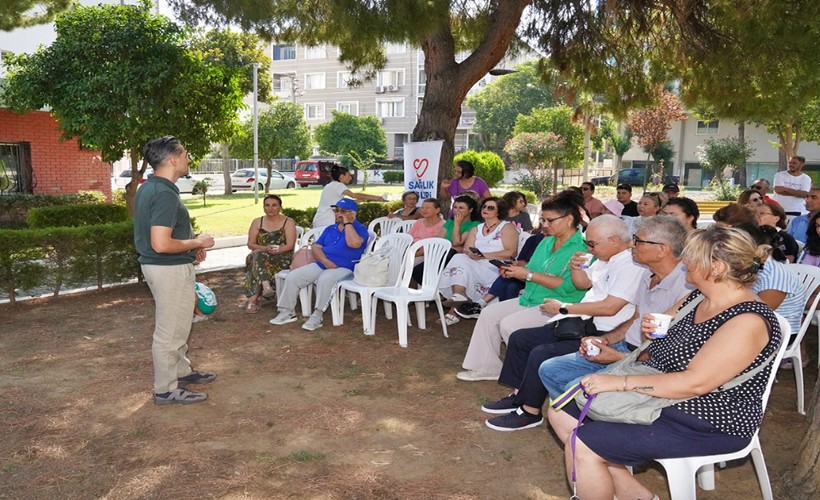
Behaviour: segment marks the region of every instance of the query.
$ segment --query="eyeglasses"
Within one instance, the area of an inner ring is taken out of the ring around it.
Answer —
[[[563,218],[570,214],[566,214],[566,215],[553,218],[549,218],[541,217],[540,220],[542,223],[547,222],[545,223],[551,224],[555,221],[562,218]]]
[[[591,249],[593,249],[598,245],[604,243],[604,241],[598,242],[596,242],[584,239],[583,242],[585,245]]]
[[[751,189],[756,190],[761,190],[765,187],[764,186],[755,184],[751,186]]]
[[[334,208],[333,210],[335,213],[350,212],[350,210],[343,209],[339,208]]]
[[[664,243],[645,240],[638,238],[636,234],[632,236],[633,244],[636,245],[640,243],[647,244],[660,245],[664,245]]]
[[[482,210],[492,211],[496,211],[497,209],[498,208],[494,205],[484,205],[480,208],[482,208]]]

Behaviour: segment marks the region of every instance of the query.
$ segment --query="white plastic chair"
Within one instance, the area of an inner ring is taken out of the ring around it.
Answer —
[[[404,257],[401,276],[396,286],[380,288],[374,292],[371,308],[371,330],[375,335],[375,316],[379,299],[396,304],[397,312],[397,324],[400,347],[407,347],[408,309],[409,304],[414,302],[416,307],[417,321],[420,329],[426,329],[425,301],[435,301],[438,311],[444,337],[448,336],[443,307],[441,303],[438,291],[438,284],[444,265],[446,256],[451,247],[451,242],[441,238],[426,238],[419,241],[410,246]],[[424,269],[422,281],[418,289],[409,288],[414,266],[415,255],[419,249],[424,249]]]
[[[792,360],[797,392],[797,408],[799,413],[805,415],[804,402],[804,387],[802,361],[800,345],[812,322],[820,299],[820,292],[804,311],[806,315],[801,323],[800,331],[791,339],[783,358]],[[791,264],[786,267],[801,280],[807,301],[820,285],[820,267],[802,264]]]
[[[372,252],[379,238],[376,232],[372,230],[368,230],[368,239],[366,243],[366,248],[365,253],[369,253]]]
[[[519,253],[520,254],[527,240],[533,235],[527,232],[523,231],[521,231],[518,238],[518,245],[515,259]]]
[[[528,213],[530,217],[533,227],[538,227],[540,220],[540,208],[537,204],[528,203],[525,208],[526,213]]]
[[[327,226],[311,228],[306,233],[302,227],[303,235],[297,240],[297,249],[302,247],[309,246],[320,236]],[[300,290],[299,296],[301,305],[302,316],[308,316],[312,313],[311,300],[313,289],[312,285]],[[275,275],[275,284],[278,298],[280,295],[285,280],[291,269],[287,269],[281,271]],[[299,228],[297,225],[297,232]]]
[[[345,291],[353,298],[355,293],[360,297],[364,335],[373,335],[370,310],[373,292],[382,287],[377,287],[361,285],[352,280],[341,281],[338,287],[334,292],[331,298],[331,309],[334,326],[342,325],[344,320]],[[403,261],[408,248],[413,242],[413,238],[408,234],[393,233],[380,238],[374,247],[374,252],[389,250],[389,274],[387,286],[396,286],[400,277]],[[385,302],[385,313],[388,319],[392,319],[392,310]]]
[[[416,223],[416,220],[400,220],[392,226],[389,230],[388,234],[399,233],[409,233],[410,228]]]
[[[773,500],[771,487],[757,431],[748,445],[740,451],[720,455],[702,456],[654,460],[664,467],[667,475],[672,500],[696,500],[696,475],[698,485],[705,490],[714,490],[714,464],[743,458],[751,454],[762,494],[763,500]],[[762,397],[762,403],[764,414],[779,365],[787,348],[791,330],[789,324],[781,315],[777,314],[783,337],[783,341],[774,359],[766,388]]]
[[[305,230],[302,226],[295,226],[297,240],[294,249],[294,251],[301,247],[299,245],[300,241],[304,234]]]
[[[390,218],[386,216],[382,216],[372,220],[368,225],[368,230],[382,236],[388,234],[391,230],[397,223],[403,221],[399,218]]]

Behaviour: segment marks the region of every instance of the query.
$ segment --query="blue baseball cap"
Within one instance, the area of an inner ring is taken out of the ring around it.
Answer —
[[[357,203],[353,200],[348,198],[342,198],[335,204],[330,207],[335,208],[357,212],[359,208]]]

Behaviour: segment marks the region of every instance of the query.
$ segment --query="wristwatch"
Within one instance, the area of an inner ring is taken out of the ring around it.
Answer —
[[[568,315],[569,313],[568,308],[567,310],[568,304],[566,303],[561,303],[558,312],[559,310],[559,313],[564,315]]]
[[[534,275],[533,272],[528,272],[528,273],[525,278],[527,282],[531,282],[532,280]]]
[[[353,225],[353,223],[351,222],[346,222],[343,224],[343,228],[344,227],[348,225]]]

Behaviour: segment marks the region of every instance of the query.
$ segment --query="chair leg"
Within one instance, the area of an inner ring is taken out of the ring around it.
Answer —
[[[769,478],[763,454],[758,442],[756,447],[751,450],[752,459],[758,479],[761,490],[762,498],[765,500],[773,500],[773,495]]]
[[[385,316],[388,320],[392,320],[393,318],[392,308],[392,304],[386,301],[383,302],[383,307]]]
[[[685,459],[675,459],[671,460],[659,460],[666,472],[669,485],[670,495],[672,500],[696,500],[696,485],[695,476],[697,471],[693,469],[693,464]]]
[[[331,296],[330,305],[332,320],[332,326],[339,326],[343,324],[344,318],[344,303],[345,291],[336,286]]]
[[[400,347],[406,348],[408,345],[408,329],[407,325],[408,307],[408,303],[396,302],[396,307],[397,311],[396,313],[399,342]],[[373,308],[374,312],[375,308]]]
[[[715,485],[714,464],[708,464],[699,468],[696,474],[697,483],[700,488],[704,490],[710,491],[715,489]]]
[[[801,415],[805,415],[804,400],[804,385],[803,378],[802,357],[799,351],[799,345],[797,348],[797,355],[790,358],[792,361],[796,385],[797,397],[797,410]],[[777,367],[772,368],[777,370]]]
[[[361,293],[360,297],[363,329],[364,335],[373,335],[371,320],[374,316],[371,312],[372,300],[372,295],[369,293]]]
[[[415,305],[417,321],[419,329],[426,329],[426,313],[424,305],[424,302],[415,302],[414,305]]]
[[[356,310],[358,309],[357,298],[357,294],[353,292],[348,292],[351,305],[351,310],[355,311]]]
[[[440,299],[436,298],[435,301],[438,311],[442,327],[443,335],[445,338],[449,338],[448,332],[448,328],[445,321],[444,314],[443,306],[441,303]]]

